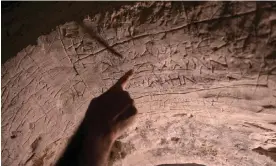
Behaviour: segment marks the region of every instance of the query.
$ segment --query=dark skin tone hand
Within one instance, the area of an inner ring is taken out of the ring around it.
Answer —
[[[62,156],[61,156],[56,165],[61,166],[77,165],[86,166],[105,166],[108,164],[108,160],[111,148],[115,140],[124,133],[127,128],[131,125],[134,120],[137,113],[137,109],[135,108],[133,98],[132,100],[128,92],[124,90],[126,84],[129,79],[133,73],[131,69],[114,84],[111,88],[101,95],[91,101],[87,111],[83,120],[76,132],[72,137]]]

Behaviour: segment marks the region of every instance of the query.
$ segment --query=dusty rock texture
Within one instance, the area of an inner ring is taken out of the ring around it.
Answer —
[[[132,5],[126,5],[117,10],[100,12],[85,19],[110,46],[121,54],[123,58],[116,57],[94,39],[82,32],[77,22],[70,22],[56,27],[50,34],[38,37],[37,45],[30,45],[18,53],[16,57],[8,60],[2,67],[1,101],[2,105],[2,162],[3,166],[22,165],[52,165],[59,155],[81,120],[91,98],[99,95],[114,83],[126,71],[133,68],[135,73],[127,89],[135,100],[139,115],[135,125],[115,143],[111,156],[111,165],[174,165],[206,165],[272,166],[276,164],[276,26],[276,5],[272,2],[200,2],[196,3],[180,2],[138,2]]]

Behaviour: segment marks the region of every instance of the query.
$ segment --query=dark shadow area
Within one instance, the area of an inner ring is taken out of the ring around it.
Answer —
[[[272,147],[268,149],[265,149],[261,147],[257,147],[257,148],[252,149],[253,151],[259,153],[260,155],[264,155],[270,158],[274,161],[276,162],[276,147]]]
[[[18,55],[16,54],[29,45],[35,45],[39,36],[48,34],[58,26],[71,21],[81,21],[85,16],[89,15],[93,15],[103,11],[108,11],[111,15],[114,10],[119,8],[123,5],[130,5],[135,2],[118,2],[116,1],[110,2],[105,1],[103,2],[60,2],[5,2],[1,1],[1,21],[2,25],[1,30],[2,37],[1,38],[2,43],[1,56],[2,64],[12,57]]]
[[[185,163],[183,164],[167,164],[155,165],[158,166],[207,166],[205,165],[193,163]]]

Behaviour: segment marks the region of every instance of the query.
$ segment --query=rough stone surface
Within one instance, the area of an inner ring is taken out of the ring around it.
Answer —
[[[123,59],[116,57],[94,39],[89,37],[81,32],[78,24],[71,22],[59,26],[49,34],[39,37],[36,45],[26,47],[15,57],[7,61],[2,67],[1,101],[2,115],[2,162],[3,166],[24,165],[52,165],[59,155],[81,120],[91,99],[106,90],[126,71],[133,68],[135,73],[127,88],[134,99],[139,112],[136,124],[116,142],[111,157],[112,165],[142,165],[183,164],[192,163],[200,165],[258,166],[262,165],[271,166],[276,164],[276,54],[276,18],[275,3],[243,2],[203,2],[194,4],[177,2],[138,2],[133,5],[127,5],[115,11],[102,12],[87,18],[96,28],[99,34],[110,46],[123,55]]]

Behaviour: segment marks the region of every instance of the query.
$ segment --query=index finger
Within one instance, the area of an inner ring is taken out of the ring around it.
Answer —
[[[117,88],[124,90],[126,85],[126,84],[133,74],[133,69],[132,69],[127,72],[115,83],[114,88],[118,89]]]

